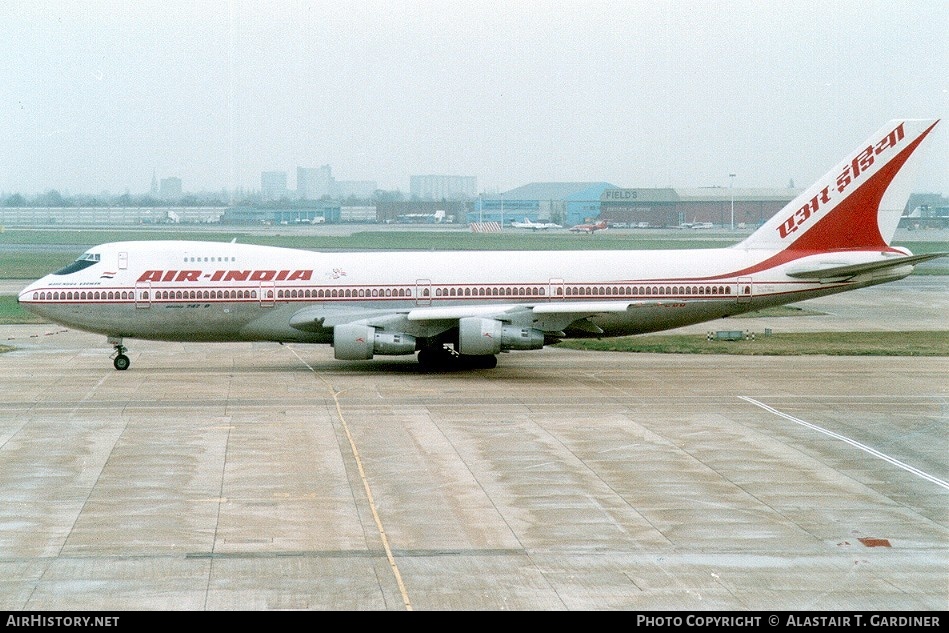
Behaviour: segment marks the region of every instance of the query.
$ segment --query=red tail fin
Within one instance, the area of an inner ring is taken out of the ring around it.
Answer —
[[[735,248],[757,249],[761,248],[810,252],[821,252],[833,250],[887,250],[912,187],[912,169],[905,169],[910,157],[939,120],[892,120],[835,167]]]

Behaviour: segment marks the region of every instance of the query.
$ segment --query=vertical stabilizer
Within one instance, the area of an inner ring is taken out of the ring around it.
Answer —
[[[831,170],[735,248],[752,249],[791,250],[806,252],[821,252],[833,250],[888,250],[910,192],[919,158],[916,149],[939,120],[906,119],[890,121]]]

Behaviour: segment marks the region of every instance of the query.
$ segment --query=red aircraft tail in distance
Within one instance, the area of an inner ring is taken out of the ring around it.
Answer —
[[[579,232],[592,233],[598,230],[602,230],[607,229],[607,221],[601,221],[594,223],[586,223],[573,226],[569,230],[573,232]]]

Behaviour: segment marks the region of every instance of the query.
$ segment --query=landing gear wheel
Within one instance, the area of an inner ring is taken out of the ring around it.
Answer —
[[[471,369],[494,369],[497,365],[497,357],[493,355],[462,355],[460,358],[462,366]]]
[[[497,365],[497,357],[493,355],[468,355],[458,354],[455,350],[445,347],[441,348],[429,347],[419,351],[418,360],[423,369],[430,371],[452,371],[478,369],[494,369]]]
[[[126,354],[127,349],[123,344],[123,339],[119,337],[108,337],[108,343],[112,345],[115,351],[112,357],[115,369],[122,371],[127,369],[130,365],[130,360]]]
[[[418,361],[423,368],[427,370],[446,370],[454,367],[457,363],[457,358],[453,352],[443,347],[441,348],[425,348],[419,351],[418,356]]]

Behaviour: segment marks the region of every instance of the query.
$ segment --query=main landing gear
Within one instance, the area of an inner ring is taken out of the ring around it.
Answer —
[[[418,361],[424,369],[434,371],[450,371],[474,369],[494,369],[497,365],[497,357],[493,355],[463,355],[452,349],[445,347],[439,348],[424,348],[418,352]]]
[[[126,354],[127,348],[124,346],[121,338],[115,338],[109,337],[108,342],[113,345],[115,351],[112,357],[114,366],[116,370],[126,370],[130,365],[130,360]]]

